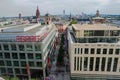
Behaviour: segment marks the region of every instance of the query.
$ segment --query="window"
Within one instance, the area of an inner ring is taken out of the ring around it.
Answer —
[[[3,44],[4,51],[5,50],[9,50],[9,46],[7,44]]]
[[[74,69],[76,72],[76,57],[74,57]]]
[[[84,57],[84,71],[87,71],[87,68],[88,64],[87,66],[88,62],[88,57]]]
[[[12,58],[14,59],[18,59],[17,53],[12,53]]]
[[[6,61],[6,66],[12,66],[12,65],[11,61]]]
[[[8,73],[13,73],[13,72],[12,68],[8,68],[7,71],[8,69]]]
[[[15,71],[16,74],[20,74],[20,69],[16,68]]]
[[[75,55],[76,53],[76,47],[75,49]]]
[[[91,54],[94,54],[94,48],[91,48]]]
[[[103,49],[103,54],[107,54],[107,49]]]
[[[4,61],[2,60],[0,60],[0,66],[4,66]]]
[[[109,49],[109,54],[113,54],[113,49]]]
[[[25,61],[21,61],[21,67],[26,67],[26,62]]]
[[[77,57],[77,70],[79,70],[79,57]]]
[[[104,56],[102,59],[101,67],[101,71],[105,71],[105,67],[106,59]]]
[[[0,52],[0,59],[4,58],[3,57],[3,54]]]
[[[25,59],[25,53],[20,53],[20,59]]]
[[[27,43],[26,48],[27,46],[27,51],[32,51],[33,50],[32,45],[29,44],[29,46]]]
[[[79,52],[80,48],[78,48],[78,55],[80,51]]]
[[[36,59],[42,59],[42,55],[40,53],[36,53]]]
[[[87,54],[88,54],[88,48],[85,48],[84,53]]]
[[[19,62],[17,61],[13,61],[14,66],[19,66]]]
[[[92,57],[90,57],[90,67],[89,65],[90,69],[89,67],[90,71],[94,71],[93,70],[94,58]]]
[[[10,59],[10,53],[4,53],[5,58]]]
[[[42,62],[36,62],[37,66],[38,67],[42,67]]]
[[[107,71],[110,71],[111,69],[112,58],[108,58],[107,69]]]
[[[20,45],[18,46],[20,51],[24,51],[25,50],[24,45]]]
[[[119,55],[120,53],[120,49],[116,49],[115,54]]]
[[[15,50],[16,52],[17,48],[15,44],[11,44],[11,48],[14,52]]]
[[[99,71],[99,67],[100,59],[98,56],[96,59],[96,64],[95,71]]]
[[[0,68],[1,72],[2,73],[6,73],[6,69],[4,68]]]
[[[0,50],[2,50],[1,43],[0,45]]]
[[[27,70],[26,69],[22,69],[22,74],[27,74]]]
[[[116,72],[118,63],[118,58],[114,58],[113,68],[113,72]]]
[[[34,67],[34,62],[30,61],[29,60],[29,65],[30,67]]]
[[[40,44],[35,44],[35,51],[40,51],[41,47],[40,48]]]
[[[81,47],[81,53],[82,55],[82,50],[83,50]]]
[[[28,59],[33,59],[33,54],[32,53],[28,53]]]
[[[96,54],[100,54],[101,53],[101,49],[99,48],[98,47],[97,52]]]
[[[82,69],[82,56],[80,59],[80,72]]]

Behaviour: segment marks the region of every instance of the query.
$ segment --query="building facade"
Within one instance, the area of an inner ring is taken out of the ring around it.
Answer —
[[[76,25],[72,25],[72,30],[68,30],[68,40],[69,50],[70,64],[71,76],[71,80],[119,80],[120,78],[120,28],[119,28],[115,26],[106,25],[100,24],[74,24]]]
[[[28,72],[30,72],[30,77],[35,77],[40,78],[42,77],[44,78],[49,74],[47,73],[49,69],[48,66],[48,57],[50,57],[52,56],[55,49],[54,48],[54,44],[56,40],[57,32],[57,31],[54,25],[53,24],[49,25],[46,25],[42,26],[39,24],[28,24],[26,25],[21,25],[17,26],[9,27],[2,29],[1,28],[0,37],[0,74],[2,75],[6,75],[16,77],[28,77]],[[26,65],[28,65],[29,69],[26,69]],[[50,62],[49,63],[50,65]]]

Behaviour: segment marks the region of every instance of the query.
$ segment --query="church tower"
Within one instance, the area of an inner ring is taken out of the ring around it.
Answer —
[[[96,17],[99,17],[100,16],[99,11],[98,9],[96,12]]]
[[[39,24],[40,18],[40,12],[38,7],[37,5],[36,14],[36,20]]]
[[[49,13],[48,12],[45,16],[45,22],[48,26],[51,22],[51,18]]]

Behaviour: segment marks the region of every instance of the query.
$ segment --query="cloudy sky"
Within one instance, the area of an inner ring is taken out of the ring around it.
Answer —
[[[9,16],[18,16],[19,13],[22,13],[22,17],[23,16],[29,15],[27,16],[35,15],[35,13],[37,5],[38,5],[39,9],[40,9],[40,13],[43,15],[48,12],[51,14],[63,14],[63,10],[65,10],[65,13],[68,14],[71,12],[73,14],[81,14],[83,12],[88,14],[92,14],[96,13],[96,10],[98,10],[101,12],[99,13],[106,14],[120,14],[120,0],[0,0],[0,17]]]

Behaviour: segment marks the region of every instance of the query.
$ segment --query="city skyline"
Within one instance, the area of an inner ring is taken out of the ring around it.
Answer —
[[[18,16],[19,12],[20,14],[21,12],[22,16],[33,16],[35,15],[35,11],[37,6],[39,7],[40,13],[42,15],[46,14],[47,12],[54,15],[57,14],[63,14],[63,10],[65,10],[65,14],[70,14],[68,13],[77,14],[81,14],[83,12],[89,14],[95,14],[96,10],[100,10],[100,13],[103,14],[118,14],[120,13],[119,9],[120,5],[119,7],[120,1],[118,0],[115,1],[111,0],[93,0],[91,1],[87,0],[81,1],[83,0],[75,0],[77,1],[71,0],[56,0],[58,1],[54,0],[51,1],[47,0],[43,1],[39,0],[34,1],[32,0],[21,0],[23,1],[17,0],[9,0],[11,1],[5,0],[1,0],[0,3],[0,13],[1,11],[0,17],[4,17],[6,16],[10,17],[14,16]]]

